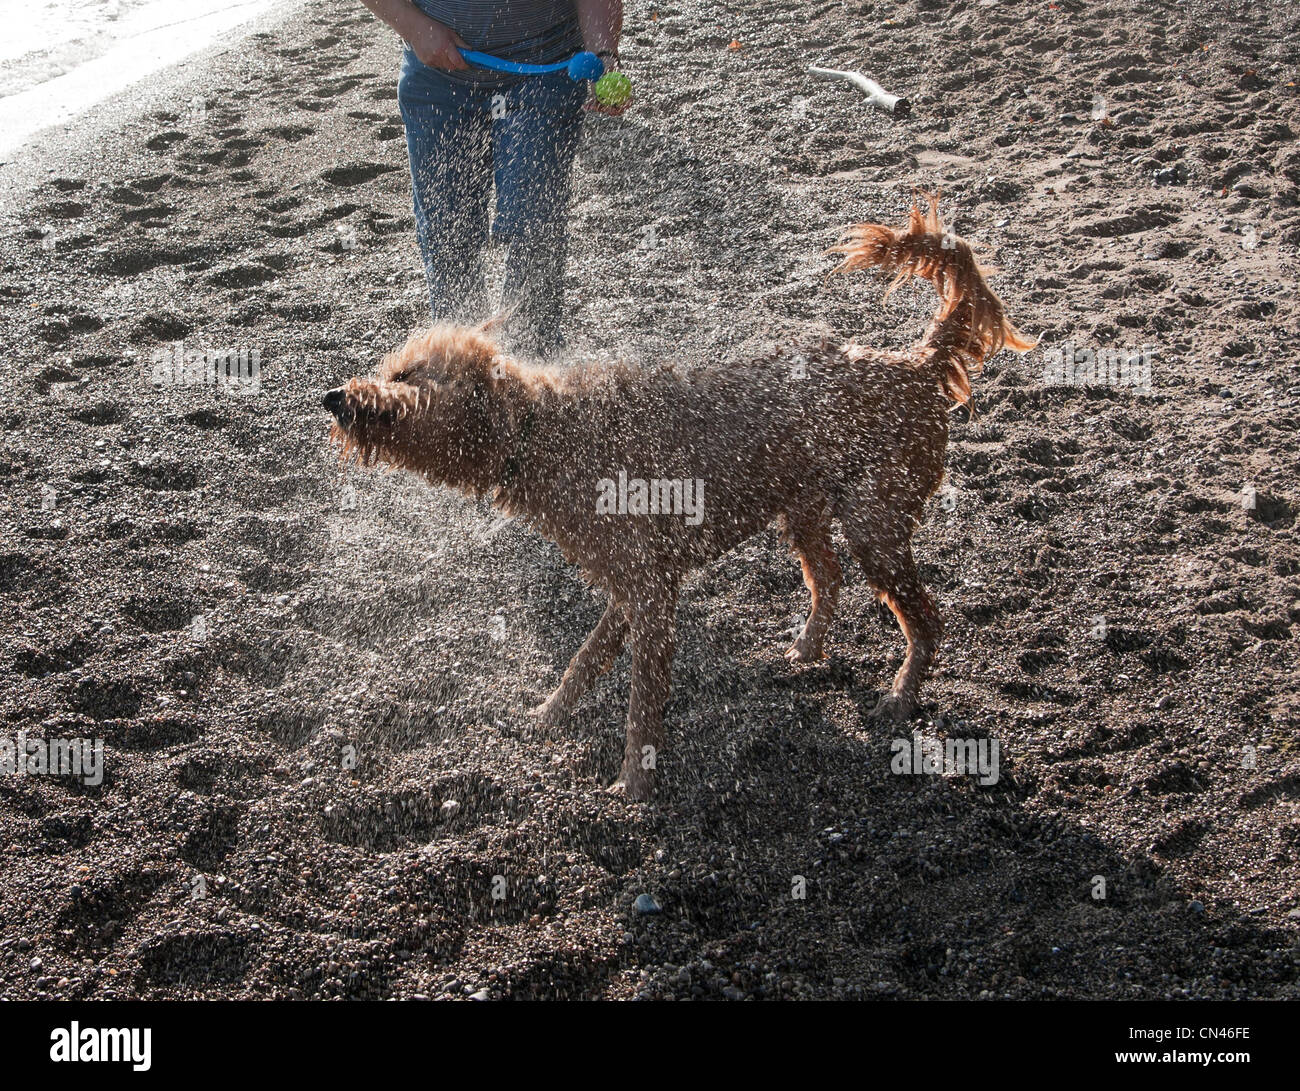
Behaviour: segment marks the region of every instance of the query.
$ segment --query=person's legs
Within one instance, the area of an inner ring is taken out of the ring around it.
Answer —
[[[502,298],[503,308],[511,309],[505,333],[517,349],[544,355],[560,347],[564,273],[567,254],[567,220],[571,191],[572,165],[580,137],[586,85],[559,74],[525,80],[505,92],[504,115],[494,118],[492,132],[498,210],[493,226],[493,237],[508,243]]]
[[[483,257],[487,243],[491,181],[490,102],[481,95],[424,65],[407,49],[404,54],[398,97],[407,137],[417,237],[428,283],[433,320],[476,320],[487,315]]]

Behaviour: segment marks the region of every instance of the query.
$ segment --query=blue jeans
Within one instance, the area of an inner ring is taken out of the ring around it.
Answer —
[[[484,287],[484,252],[490,239],[508,244],[501,305],[511,313],[504,329],[516,350],[544,354],[560,345],[564,269],[567,255],[567,221],[573,162],[581,132],[586,86],[561,73],[504,81],[487,76],[480,84],[453,80],[425,65],[405,49],[398,94],[408,146],[417,237],[426,273],[433,320],[474,321],[490,314]],[[495,220],[491,218],[490,196],[495,181]]]

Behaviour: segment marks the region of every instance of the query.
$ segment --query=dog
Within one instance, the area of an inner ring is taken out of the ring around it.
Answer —
[[[521,364],[500,353],[487,327],[432,327],[384,358],[373,377],[355,379],[324,394],[341,460],[403,468],[471,495],[488,495],[499,510],[529,523],[609,595],[605,612],[565,671],[557,689],[533,712],[544,725],[558,724],[631,641],[631,686],[624,757],[614,791],[634,800],[650,800],[664,743],[663,709],[669,690],[676,602],[683,578],[773,522],[801,564],[812,610],[786,657],[799,664],[821,659],[844,577],[830,533],[836,521],[877,596],[895,613],[907,642],[905,661],[872,715],[908,719],[940,643],[942,618],[919,576],[910,544],[928,499],[941,485],[950,407],[970,399],[970,378],[990,355],[1005,347],[1023,353],[1034,346],[1012,324],[967,243],[944,230],[935,196],[913,204],[906,228],[856,224],[830,252],[843,257],[835,272],[874,268],[896,275],[888,291],[915,277],[931,280],[940,302],[925,335],[908,351],[882,351],[851,343],[784,348],[743,368],[704,365],[688,370],[608,363],[564,367]]]

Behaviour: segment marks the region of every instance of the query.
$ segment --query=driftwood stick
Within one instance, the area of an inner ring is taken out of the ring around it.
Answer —
[[[880,85],[868,77],[858,72],[823,68],[816,66],[809,66],[809,72],[819,78],[831,80],[842,80],[850,83],[859,88],[873,106],[899,116],[904,116],[910,113],[910,103],[906,98],[890,94]]]

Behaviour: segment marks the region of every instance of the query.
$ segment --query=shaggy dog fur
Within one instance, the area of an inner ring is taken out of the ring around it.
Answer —
[[[632,677],[624,759],[616,789],[635,799],[649,799],[665,744],[662,720],[673,654],[675,604],[683,578],[774,521],[801,563],[813,608],[786,658],[799,662],[821,659],[843,577],[830,534],[836,520],[869,582],[897,617],[907,640],[907,656],[875,714],[908,718],[941,639],[942,621],[918,574],[909,542],[942,479],[950,403],[968,400],[970,375],[999,348],[1032,348],[1010,323],[966,242],[944,232],[933,198],[926,213],[914,205],[905,230],[858,224],[832,252],[844,255],[837,272],[877,267],[897,275],[891,288],[915,276],[931,280],[941,301],[926,335],[908,352],[885,352],[855,345],[791,347],[742,368],[644,369],[619,363],[564,367],[525,366],[502,355],[484,328],[437,327],[415,337],[384,359],[374,377],[356,379],[324,396],[344,458],[410,469],[434,483],[492,497],[497,507],[530,523],[610,595],[606,611],[536,715],[546,724],[559,722],[631,639]],[[679,513],[612,513],[597,500],[622,471],[629,479],[703,482],[703,519],[696,525]]]

